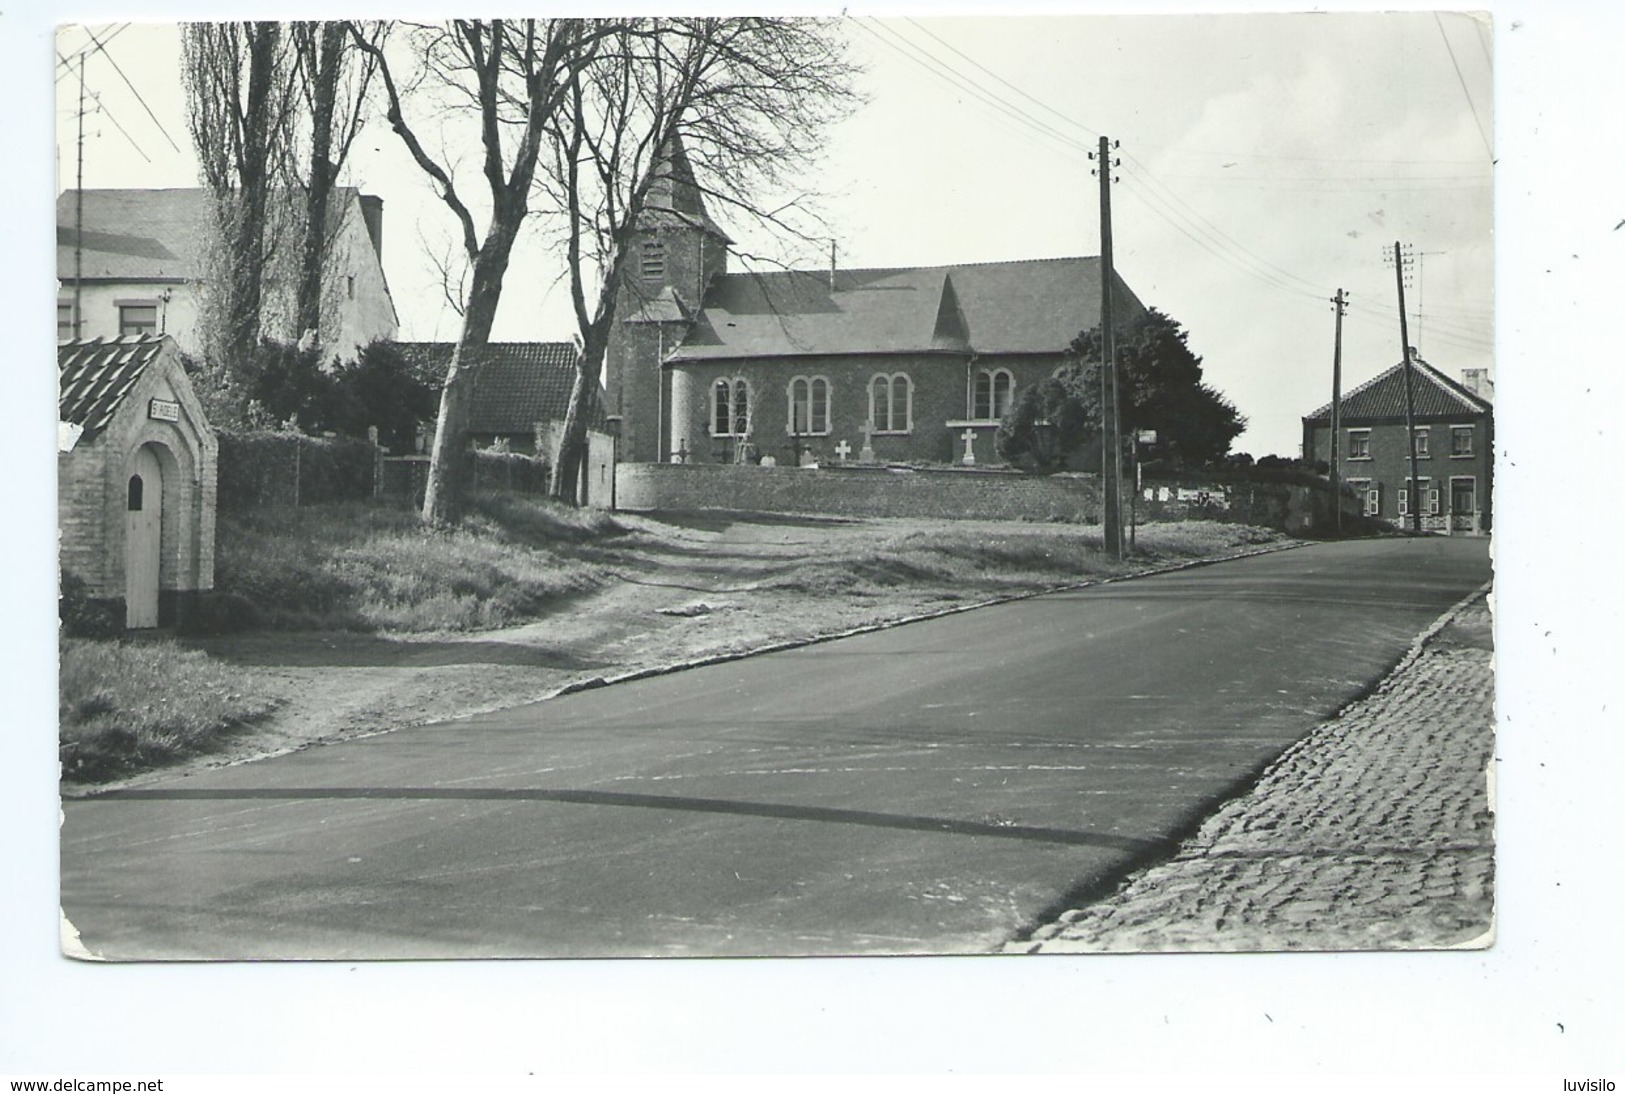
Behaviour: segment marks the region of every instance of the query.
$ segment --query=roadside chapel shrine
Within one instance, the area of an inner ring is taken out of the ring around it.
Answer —
[[[71,341],[59,344],[58,494],[61,572],[85,580],[90,597],[120,607],[127,628],[146,628],[174,622],[189,595],[213,588],[218,445],[179,359],[175,342],[167,336],[136,335],[107,340]]]
[[[627,266],[606,359],[607,411],[621,421],[621,457],[634,462],[755,462],[768,458],[781,465],[858,462],[981,463],[995,462],[994,435],[1016,392],[1056,373],[1073,338],[1100,325],[1102,263],[1087,257],[892,269],[729,272],[728,236],[709,214],[680,142],[658,167]],[[1117,324],[1128,324],[1146,312],[1136,295],[1113,273],[1113,313]]]

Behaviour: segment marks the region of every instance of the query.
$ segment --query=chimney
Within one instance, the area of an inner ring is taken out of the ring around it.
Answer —
[[[1488,377],[1488,370],[1483,368],[1462,369],[1462,384],[1476,396],[1488,400],[1492,400],[1493,386]]]
[[[382,232],[383,198],[374,195],[360,194],[359,198],[366,227],[377,257],[381,264],[382,256]]]
[[[836,284],[837,245],[835,240],[831,239],[830,248],[829,288],[832,293],[836,290]]]

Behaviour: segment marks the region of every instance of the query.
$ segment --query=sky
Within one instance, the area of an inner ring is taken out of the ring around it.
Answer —
[[[1102,134],[1117,142],[1112,196],[1115,267],[1142,301],[1179,321],[1208,378],[1250,421],[1235,450],[1296,456],[1302,417],[1330,399],[1336,289],[1350,293],[1343,348],[1345,391],[1401,359],[1393,243],[1407,246],[1409,342],[1448,374],[1493,366],[1492,25],[1487,16],[1420,13],[848,18],[842,21],[864,104],[829,130],[823,155],[806,175],[843,267],[909,266],[1099,254],[1099,189],[1088,155]],[[83,168],[85,187],[196,186],[174,24],[114,24],[96,29],[106,49],[97,51],[82,28],[65,27],[57,46],[70,61],[84,51],[88,106]],[[385,264],[406,339],[449,339],[458,328],[429,255],[449,253],[455,223],[393,133],[375,121],[356,144],[347,181],[385,198]],[[493,334],[501,340],[567,339],[574,330],[560,260],[535,222],[521,239]],[[74,184],[78,78],[63,64],[56,84],[59,184]],[[818,264],[828,260],[740,223],[725,223],[741,250]],[[442,128],[449,150],[463,149],[455,125]]]
[[[1624,517],[1610,490],[1625,393],[1617,327],[1625,286],[1624,8],[1614,0],[1482,0],[1494,23],[1494,124],[1478,30],[1452,19],[1367,20],[1355,31],[1267,32],[1259,22],[1017,32],[1016,23],[928,27],[1044,107],[948,53],[983,86],[1085,145],[1100,131],[1123,142],[1123,184],[1114,192],[1119,270],[1139,295],[1184,323],[1213,380],[1255,420],[1247,450],[1295,452],[1298,417],[1328,398],[1333,290],[1354,293],[1345,358],[1352,383],[1399,359],[1392,280],[1379,255],[1397,239],[1424,253],[1422,354],[1446,369],[1483,366],[1480,326],[1493,306],[1496,358],[1497,943],[1482,953],[719,962],[422,963],[92,968],[57,957],[54,596],[56,575],[51,353],[53,301],[53,23],[155,17],[251,17],[252,0],[44,0],[0,9],[0,69],[9,165],[2,173],[11,424],[0,432],[10,534],[0,544],[5,732],[0,733],[0,812],[9,899],[0,908],[0,1074],[288,1073],[401,1076],[399,1089],[435,1089],[438,1073],[882,1071],[909,1074],[1033,1073],[1125,1074],[1145,1089],[1207,1088],[1515,1091],[1618,1072],[1625,1002],[1618,833],[1624,826],[1621,637],[1625,632]],[[860,29],[852,43],[870,59],[871,106],[834,135],[822,175],[846,260],[869,265],[1095,253],[1096,198],[1082,153],[958,92]],[[107,122],[87,143],[89,185],[192,185],[190,168],[109,70],[93,77],[151,166]],[[432,294],[412,285],[417,235],[445,221],[398,168],[376,163],[356,180],[387,196],[385,256],[415,337],[436,336]],[[174,55],[130,29],[109,48],[184,149]],[[506,337],[565,337],[539,272],[501,317]],[[1488,134],[1496,151],[1493,283],[1478,179]],[[352,0],[344,14],[404,14],[401,0]],[[893,0],[923,22],[949,1]],[[1164,1],[1162,8],[1237,7],[1233,0]],[[915,27],[896,24],[903,36],[936,50]],[[316,18],[315,0],[281,0]],[[885,1089],[923,1089],[898,1075]]]

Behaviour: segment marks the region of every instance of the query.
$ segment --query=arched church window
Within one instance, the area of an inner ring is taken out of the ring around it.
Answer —
[[[870,418],[877,433],[906,433],[912,429],[912,382],[905,372],[888,375],[877,375],[872,379],[870,387]]]
[[[789,414],[788,431],[794,436],[811,435],[826,435],[829,431],[829,381],[823,377],[794,377],[789,386]]]
[[[712,387],[713,397],[711,428],[713,436],[746,436],[750,429],[750,391],[746,379],[734,377],[718,379]]]
[[[976,374],[973,403],[973,420],[1001,420],[1009,410],[1013,401],[1014,387],[1014,376],[1008,369],[982,369]]]

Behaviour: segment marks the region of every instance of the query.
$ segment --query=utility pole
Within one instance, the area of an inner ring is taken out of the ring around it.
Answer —
[[[1114,339],[1112,283],[1114,275],[1110,195],[1111,171],[1119,163],[1111,160],[1111,149],[1118,144],[1101,135],[1095,159],[1100,191],[1101,275],[1101,303],[1100,318],[1102,369],[1102,426],[1103,446],[1102,473],[1104,484],[1104,542],[1108,557],[1120,561],[1125,555],[1122,507],[1122,474],[1117,370]]]
[[[1421,510],[1424,499],[1420,498],[1415,437],[1413,386],[1412,382],[1413,356],[1409,342],[1404,293],[1405,270],[1410,260],[1403,254],[1400,242],[1396,241],[1393,247],[1392,260],[1395,267],[1400,327],[1403,355],[1403,371],[1406,407],[1406,426],[1410,476],[1407,491],[1408,507],[1413,532],[1419,534],[1421,530]]]
[[[1347,300],[1346,292],[1339,287],[1333,299],[1336,315],[1330,420],[1330,477],[1332,488],[1334,523],[1334,534],[1341,536],[1341,503],[1339,466],[1341,363],[1342,324]]]
[[[83,219],[84,111],[85,88],[84,69],[85,57],[82,51],[79,56],[79,96],[77,122],[76,182],[75,195],[75,269],[72,326],[73,339],[77,340],[81,337],[82,271],[83,232],[82,223]]]

